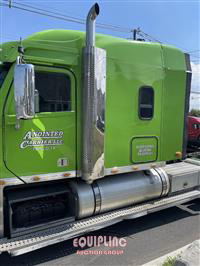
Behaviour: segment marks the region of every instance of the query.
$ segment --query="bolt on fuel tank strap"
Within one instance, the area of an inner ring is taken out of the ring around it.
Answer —
[[[155,168],[154,170],[158,173],[162,182],[162,191],[160,197],[165,196],[169,193],[170,187],[169,177],[168,176],[165,171],[161,168]]]
[[[95,201],[94,211],[93,215],[99,214],[101,210],[101,195],[99,187],[97,183],[95,181],[92,185],[92,187],[94,195],[94,203]]]

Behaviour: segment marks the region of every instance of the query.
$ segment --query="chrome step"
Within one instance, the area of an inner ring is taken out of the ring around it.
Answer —
[[[173,196],[155,200],[145,203],[140,204],[130,207],[125,208],[96,216],[88,218],[65,225],[50,229],[41,231],[36,233],[23,236],[11,239],[4,238],[0,240],[0,253],[7,252],[14,256],[20,255],[35,250],[42,248],[46,246],[61,242],[92,231],[98,230],[105,227],[119,222],[126,219],[131,219],[139,217],[150,213],[186,202],[196,198],[200,196],[200,190],[194,190],[189,192]]]

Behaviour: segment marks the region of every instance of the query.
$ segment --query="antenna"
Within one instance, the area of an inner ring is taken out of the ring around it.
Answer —
[[[138,28],[134,29],[131,30],[131,31],[133,34],[133,40],[137,40],[137,34],[139,34],[140,30],[139,26]]]

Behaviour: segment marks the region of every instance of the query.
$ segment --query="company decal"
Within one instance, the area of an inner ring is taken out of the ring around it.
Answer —
[[[137,151],[137,155],[140,156],[153,155],[153,151],[155,148],[155,146],[153,145],[137,145],[136,147]]]
[[[64,132],[62,131],[36,131],[38,132],[33,131],[30,131],[26,132],[20,145],[20,148],[23,149],[30,147],[35,150],[42,149],[48,150],[51,149],[55,149],[56,146],[65,144],[64,143],[63,136],[64,136]]]

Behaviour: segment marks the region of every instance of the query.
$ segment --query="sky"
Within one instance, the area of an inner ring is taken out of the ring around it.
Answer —
[[[158,40],[164,43],[173,45],[191,54],[191,64],[193,72],[192,85],[192,91],[199,92],[199,94],[191,94],[190,104],[190,108],[195,108],[200,109],[200,0],[141,0],[123,1],[103,0],[98,2],[100,6],[100,14],[97,19],[99,23],[103,23],[110,24],[132,29],[140,27],[144,32],[152,36]],[[0,6],[0,42],[8,41],[26,37],[32,33],[47,29],[68,29],[85,30],[85,25],[62,21],[27,12],[13,8],[3,7]],[[53,11],[57,11],[66,15],[84,19],[87,13],[94,1],[76,0],[72,1],[46,0],[31,0],[27,1],[19,0],[12,0],[14,6],[15,2]],[[119,32],[97,28],[97,32],[125,38],[132,38],[131,33],[125,32]],[[6,0],[0,0],[0,3],[5,3]]]

